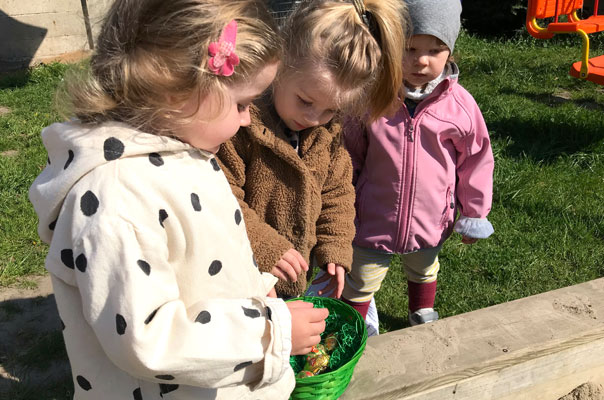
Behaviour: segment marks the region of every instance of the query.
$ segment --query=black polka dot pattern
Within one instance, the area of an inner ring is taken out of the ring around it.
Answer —
[[[211,320],[211,314],[207,311],[203,310],[205,311],[200,312],[197,317],[196,316],[195,322],[200,322],[198,323],[204,324],[209,323]]]
[[[50,229],[48,230],[54,231],[55,227],[56,227],[57,219],[56,219],[50,223],[48,227]]]
[[[74,264],[73,253],[71,249],[62,249],[60,255],[61,260],[65,266],[71,269],[74,269]]]
[[[159,153],[155,153],[155,152],[149,154],[149,159],[150,163],[158,167],[163,165],[164,163],[163,159]]]
[[[242,307],[243,311],[245,316],[252,318],[256,318],[261,316],[259,315],[261,315],[259,311],[255,309],[245,308],[247,307]]]
[[[133,399],[136,400],[143,400],[143,397],[141,392],[141,388],[139,387],[133,391]]]
[[[235,221],[238,226],[241,222],[242,218],[241,212],[238,208],[235,212]]]
[[[159,309],[156,309],[146,318],[144,322],[145,324],[149,324],[152,321],[156,314],[158,310]]]
[[[116,330],[119,335],[123,335],[126,331],[127,325],[125,318],[120,314],[116,314],[115,320],[116,324]]]
[[[220,171],[220,167],[216,159],[214,158],[213,157],[210,161],[214,170],[216,171]]]
[[[64,170],[67,169],[72,162],[74,158],[74,152],[71,150],[69,150],[68,153],[68,158],[63,168]]]
[[[163,394],[166,394],[174,391],[178,389],[179,385],[175,384],[159,384],[160,388],[160,396],[163,397]]]
[[[267,317],[268,320],[272,321],[272,311],[268,305],[265,309]]]
[[[210,276],[213,276],[217,274],[221,271],[222,267],[222,265],[221,261],[217,260],[214,260],[211,264],[209,268],[208,272]]]
[[[138,260],[137,263],[141,270],[148,276],[149,276],[151,271],[151,267],[146,261],[142,260]]]
[[[176,379],[175,378],[175,377],[171,375],[167,374],[162,374],[164,375],[156,375],[155,378],[163,380],[168,380],[168,381]]]
[[[75,265],[78,270],[82,272],[85,272],[87,267],[87,260],[84,254],[80,254],[75,260]]]
[[[168,218],[168,214],[166,210],[164,209],[160,209],[159,214],[159,222],[162,227],[164,227],[164,221]]]
[[[234,372],[236,372],[253,364],[253,362],[252,361],[248,361],[239,364],[234,367]]]
[[[80,199],[80,208],[85,216],[91,216],[95,214],[98,209],[99,205],[99,201],[95,194],[91,191],[87,191]]]
[[[195,193],[191,193],[190,198],[191,196],[191,202],[194,210],[198,212],[201,211],[202,207],[201,208],[200,200],[199,196]]]
[[[104,156],[107,161],[111,161],[120,158],[124,151],[124,145],[119,139],[112,137],[109,138],[104,141]]]
[[[87,379],[80,375],[79,374],[76,378],[76,380],[78,384],[83,390],[88,391],[92,388],[91,384],[90,383]]]

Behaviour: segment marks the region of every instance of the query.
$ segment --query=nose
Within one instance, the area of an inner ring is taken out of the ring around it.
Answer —
[[[240,126],[249,126],[251,122],[251,119],[249,111],[249,107],[246,107],[244,111],[240,112]]]
[[[313,108],[309,110],[308,110],[304,113],[304,117],[305,121],[308,126],[315,126],[319,125],[319,113]]]
[[[428,63],[428,56],[425,54],[420,54],[422,55],[418,55],[416,59],[416,63],[419,65],[427,65]]]

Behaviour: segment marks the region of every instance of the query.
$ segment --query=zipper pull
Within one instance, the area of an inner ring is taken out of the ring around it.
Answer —
[[[414,141],[414,137],[413,134],[414,130],[414,126],[411,124],[409,128],[409,139],[412,143]]]
[[[450,208],[453,209],[454,209],[455,205],[453,193],[453,191],[450,191]]]

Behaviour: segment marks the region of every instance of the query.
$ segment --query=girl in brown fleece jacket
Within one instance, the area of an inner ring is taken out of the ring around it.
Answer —
[[[401,62],[405,36],[405,7],[401,0],[356,0],[352,1],[312,0],[301,4],[288,19],[283,30],[285,49],[283,63],[272,90],[251,107],[251,125],[242,129],[220,148],[218,156],[232,189],[242,208],[248,233],[260,270],[270,272],[279,278],[276,288],[278,295],[285,297],[300,296],[306,288],[309,260],[328,271],[320,281],[327,281],[327,285],[320,294],[328,294],[339,299],[344,285],[344,274],[350,271],[354,233],[355,199],[350,158],[342,143],[341,126],[336,115],[345,113],[353,115],[369,114],[372,120],[387,112],[397,98],[397,92],[402,82]]]

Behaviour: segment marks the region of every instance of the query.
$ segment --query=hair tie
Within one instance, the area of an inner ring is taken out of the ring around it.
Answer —
[[[351,0],[359,16],[363,22],[367,27],[370,33],[374,38],[381,47],[381,35],[376,21],[374,15],[370,11],[366,10],[363,0]]]
[[[235,48],[237,31],[237,22],[232,19],[225,27],[222,32],[218,42],[211,42],[208,48],[208,52],[211,57],[209,58],[208,63],[209,68],[215,75],[230,76],[234,73],[234,66],[238,65],[240,61],[235,52]]]

